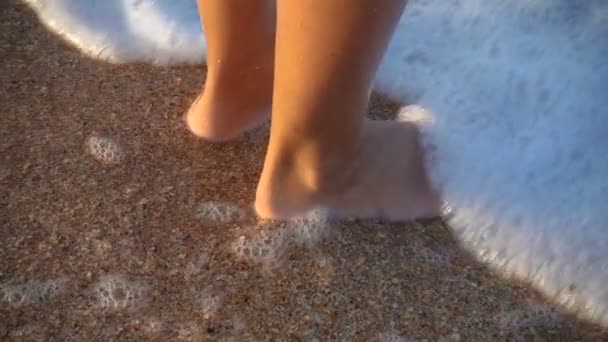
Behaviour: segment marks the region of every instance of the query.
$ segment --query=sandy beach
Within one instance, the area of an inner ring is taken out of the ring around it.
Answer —
[[[587,341],[608,340],[608,331],[564,313],[523,284],[500,277],[461,250],[445,225],[438,220],[399,225],[367,221],[333,222],[313,217],[285,223],[259,221],[250,211],[267,141],[267,130],[261,129],[233,143],[209,144],[190,135],[180,118],[203,85],[205,69],[201,66],[164,68],[145,65],[113,65],[86,58],[44,28],[26,6],[14,0],[0,2],[0,6],[0,184],[0,340],[120,340],[247,341],[252,340],[339,341]],[[375,94],[369,114],[376,119],[389,119],[399,106]]]

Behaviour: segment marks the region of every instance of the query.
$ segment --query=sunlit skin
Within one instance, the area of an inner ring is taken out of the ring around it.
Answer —
[[[439,211],[439,198],[430,186],[423,166],[423,157],[416,128],[410,123],[391,121],[367,121],[364,117],[374,76],[395,27],[405,6],[405,0],[368,1],[364,0],[279,0],[276,5],[276,20],[274,1],[200,0],[199,5],[208,42],[208,75],[202,95],[192,106],[187,116],[188,125],[194,134],[211,141],[231,140],[260,122],[271,112],[272,120],[269,144],[255,199],[255,209],[262,218],[281,219],[300,214],[318,206],[329,208],[336,214],[345,216],[399,220],[436,216]]]

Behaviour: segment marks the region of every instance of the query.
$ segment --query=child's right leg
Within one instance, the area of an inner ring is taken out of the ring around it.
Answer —
[[[278,10],[271,136],[263,170],[258,187],[255,207],[259,215],[266,218],[285,218],[320,205],[327,206],[341,213],[358,217],[379,217],[396,220],[410,219],[437,215],[439,211],[439,199],[431,189],[425,174],[422,155],[415,127],[411,124],[395,122],[370,122],[363,120],[376,71],[405,5],[405,0],[370,1],[366,0],[278,0]]]

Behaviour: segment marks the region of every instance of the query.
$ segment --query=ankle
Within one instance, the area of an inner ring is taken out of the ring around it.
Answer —
[[[334,193],[338,193],[347,187],[357,169],[358,142],[350,144],[341,148],[334,142],[324,142],[319,139],[305,138],[299,138],[295,141],[277,143],[271,141],[271,145],[279,147],[275,149],[270,149],[266,161],[271,174],[276,174],[278,180],[287,180],[309,196],[326,197]]]

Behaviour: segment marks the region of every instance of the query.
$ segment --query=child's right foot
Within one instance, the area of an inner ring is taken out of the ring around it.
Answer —
[[[391,121],[367,121],[364,128],[357,156],[347,161],[343,156],[320,155],[321,164],[325,163],[324,167],[313,167],[298,162],[298,156],[306,151],[299,151],[297,147],[280,155],[267,157],[257,191],[255,206],[257,212],[262,218],[281,219],[302,213],[318,206],[325,207],[340,216],[360,218],[379,218],[394,221],[408,220],[438,216],[440,211],[440,200],[438,194],[432,190],[426,175],[418,130],[412,123]],[[321,175],[313,173],[325,170]],[[310,179],[323,180],[318,183]]]

